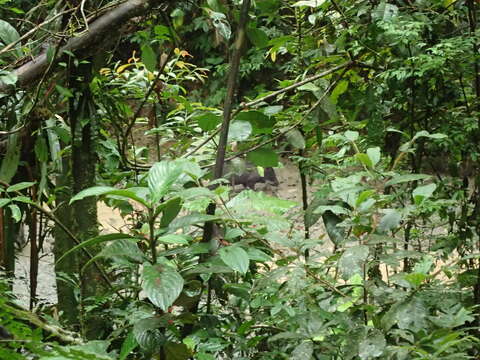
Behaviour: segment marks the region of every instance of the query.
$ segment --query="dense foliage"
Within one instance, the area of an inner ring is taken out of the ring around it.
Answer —
[[[473,0],[282,0],[128,1],[120,5],[115,2],[0,0],[0,153],[0,264],[5,271],[0,286],[0,359],[201,359],[478,359],[480,313],[479,212],[480,71],[478,53],[477,2]],[[244,167],[243,158],[262,172],[283,166],[298,170],[299,202],[287,200],[284,194],[234,188],[227,179],[235,167]],[[17,304],[13,290],[15,242],[24,226],[29,227],[31,300],[29,310]],[[39,253],[47,241],[54,242],[58,303],[51,306],[36,301]],[[127,226],[112,233],[98,232],[96,206],[101,201],[119,211]],[[150,6],[114,14],[126,20],[84,44],[116,8],[144,3]],[[43,57],[44,71],[30,75]],[[248,10],[247,24],[241,10]]]

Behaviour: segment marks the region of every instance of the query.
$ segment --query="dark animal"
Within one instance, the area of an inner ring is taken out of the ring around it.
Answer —
[[[6,340],[13,339],[13,337],[11,333],[7,331],[4,327],[0,325],[0,340]]]
[[[250,169],[246,171],[239,175],[237,174],[232,174],[229,178],[230,182],[232,186],[241,185],[245,188],[249,188],[255,190],[255,185],[258,183],[265,183],[270,184],[278,187],[279,183],[273,168],[269,167],[264,169],[264,176],[261,176],[256,169]]]

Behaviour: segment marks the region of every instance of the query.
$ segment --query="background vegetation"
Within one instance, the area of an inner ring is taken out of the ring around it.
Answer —
[[[479,212],[480,79],[476,0],[220,0],[184,1],[151,0],[103,1],[0,0],[0,261],[3,276],[0,286],[0,359],[123,359],[478,359],[480,312]],[[250,189],[235,192],[225,179],[231,166],[243,159],[262,169],[294,162],[301,187],[301,204]],[[30,307],[18,306],[13,291],[15,248],[24,228],[30,245]],[[39,257],[46,243],[53,243],[58,304],[46,305],[37,301]],[[129,226],[109,235],[99,231],[96,206],[100,200],[119,211]]]

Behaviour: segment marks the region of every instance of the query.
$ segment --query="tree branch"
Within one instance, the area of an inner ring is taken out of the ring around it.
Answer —
[[[111,30],[116,30],[128,20],[134,17],[145,13],[148,8],[162,1],[163,0],[128,0],[99,18],[93,22],[83,34],[69,39],[65,45],[61,47],[59,53],[62,54],[66,51],[75,53],[81,51],[81,56],[84,57],[90,55],[90,51],[95,48],[100,44],[106,42],[112,36],[106,36]],[[19,78],[15,86],[20,87],[25,87],[31,84],[41,77],[48,68],[49,64],[46,53],[38,56],[31,61],[21,66],[12,72]],[[10,88],[10,86],[0,81],[0,92],[4,92]],[[61,61],[63,56],[53,60],[53,65],[57,64]]]

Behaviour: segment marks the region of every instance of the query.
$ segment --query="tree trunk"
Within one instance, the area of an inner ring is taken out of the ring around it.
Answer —
[[[95,113],[89,87],[92,68],[91,63],[80,65],[77,69],[72,65],[70,69],[70,89],[79,96],[70,98],[69,115],[72,138],[72,157],[71,161],[73,194],[95,185],[95,181],[97,158],[95,146],[96,135],[95,130]],[[106,294],[106,287],[97,268],[91,265],[83,269],[83,265],[90,259],[79,253],[79,266],[84,271],[80,273],[80,279],[82,331],[87,339],[101,339],[106,329],[106,322],[102,319],[102,313],[93,309],[85,313],[86,306],[92,304],[92,300]],[[72,204],[72,217],[74,221],[73,232],[81,242],[98,235],[97,212],[96,197],[88,197]],[[95,249],[90,248],[91,252],[95,255]]]
[[[78,302],[74,290],[74,284],[69,283],[61,279],[65,277],[74,279],[79,272],[77,253],[73,253],[59,263],[55,262],[56,283],[58,299],[58,307],[66,323],[78,329],[80,328]],[[71,197],[70,164],[70,159],[63,159],[61,174],[56,178],[56,186],[59,190],[56,195],[58,209],[56,213],[58,220],[72,230],[74,226],[72,207],[68,205]],[[55,223],[54,232],[55,241],[54,246],[54,253],[56,261],[66,252],[76,245],[72,240],[59,225]]]

